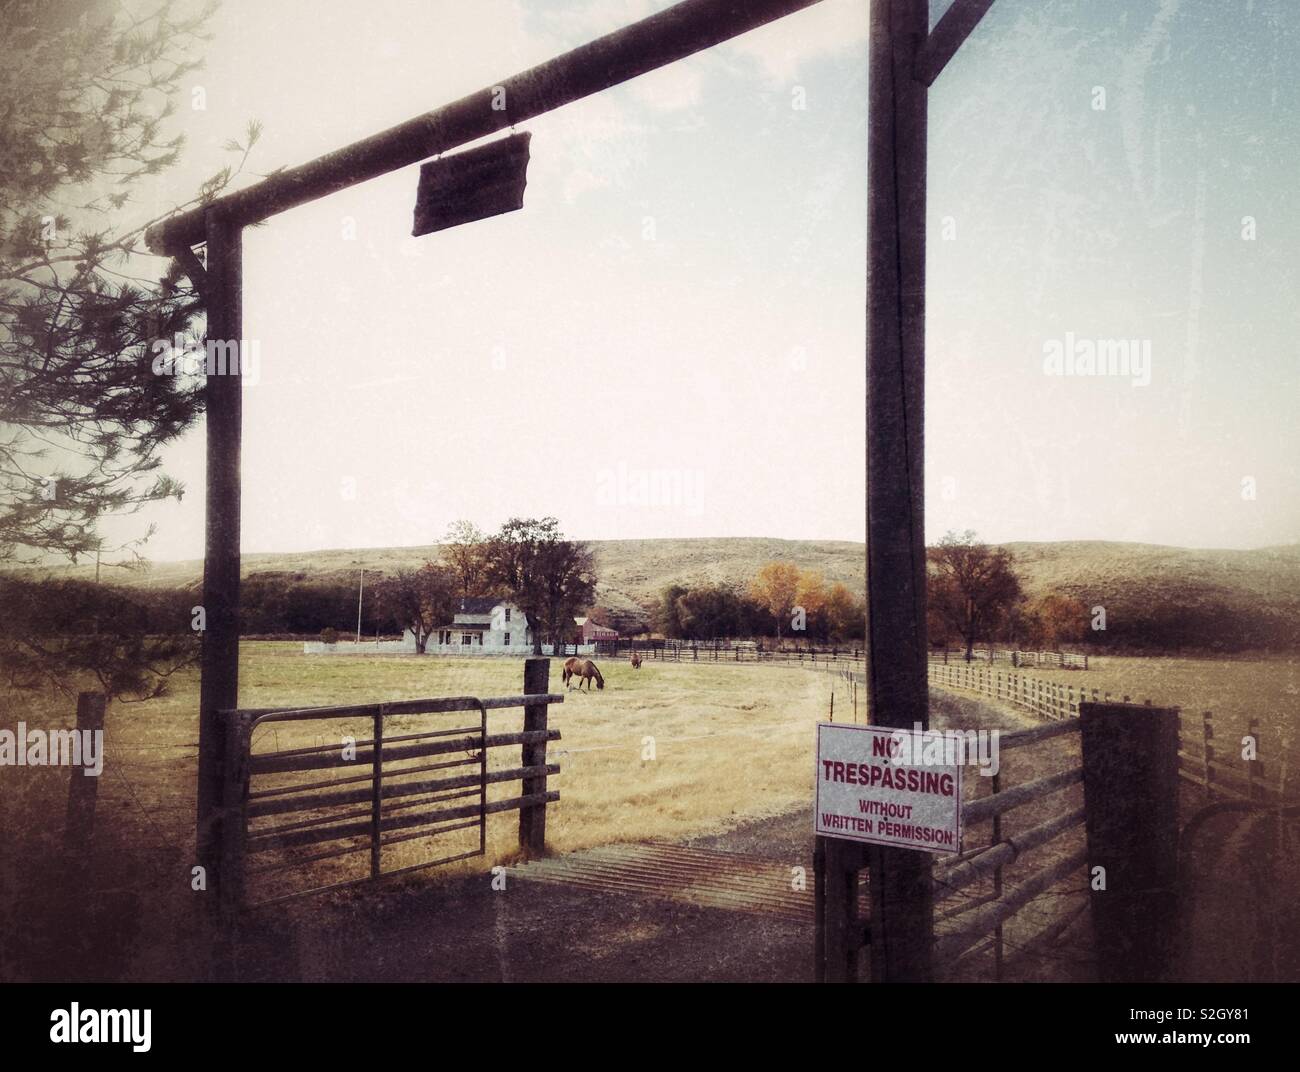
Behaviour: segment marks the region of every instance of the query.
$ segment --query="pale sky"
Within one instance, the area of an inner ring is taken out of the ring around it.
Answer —
[[[300,208],[245,233],[245,337],[258,346],[259,377],[244,390],[244,551],[430,544],[461,516],[491,530],[509,516],[557,515],[570,536],[593,539],[705,536],[863,538],[867,0],[826,1],[715,50],[523,125],[534,134],[524,210],[421,238],[409,238],[418,165]],[[927,537],[970,527],[989,540],[1116,539],[1194,546],[1252,547],[1300,540],[1297,303],[1300,5],[1286,0],[1000,0],[931,91],[928,300]],[[198,180],[226,162],[220,145],[255,117],[265,126],[251,169],[292,166],[450,101],[667,5],[647,0],[479,0],[475,4],[405,0],[226,0],[200,75],[205,111],[182,99],[176,121],[191,139],[184,162],[136,203],[142,217],[188,197]],[[184,502],[150,511],[159,528],[146,553],[159,560],[201,556],[203,524],[202,426],[164,459],[189,490]],[[1149,378],[1045,375],[1044,350],[1066,340],[1138,339],[1150,347]]]

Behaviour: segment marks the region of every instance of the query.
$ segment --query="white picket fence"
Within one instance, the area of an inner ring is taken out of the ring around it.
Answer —
[[[415,641],[409,637],[399,640],[375,641],[341,641],[331,645],[317,640],[304,642],[303,653],[310,655],[371,655],[416,654]],[[532,645],[466,645],[459,643],[439,644],[431,638],[426,646],[426,655],[486,657],[490,656],[527,657],[533,654]],[[564,646],[564,655],[595,655],[595,644],[571,644]],[[544,655],[552,655],[552,644],[543,644]]]
[[[1062,652],[1023,651],[1016,649],[973,648],[971,662],[988,663],[1008,663],[1014,667],[1034,667],[1058,669],[1087,669],[1089,657],[1085,654]],[[946,663],[965,662],[965,652],[963,648],[929,653],[931,660],[938,660]]]

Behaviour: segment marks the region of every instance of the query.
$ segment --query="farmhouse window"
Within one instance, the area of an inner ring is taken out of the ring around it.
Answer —
[[[511,634],[507,631],[504,635],[503,642],[504,646],[509,646],[511,642]]]
[[[473,642],[473,634],[467,632],[462,634],[461,642],[463,646],[470,646]]]
[[[511,608],[507,607],[505,610],[505,620],[508,624],[511,620]]]

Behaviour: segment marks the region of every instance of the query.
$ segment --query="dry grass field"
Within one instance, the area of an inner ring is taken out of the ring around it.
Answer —
[[[808,805],[812,782],[812,725],[827,716],[833,678],[792,667],[649,662],[637,673],[624,663],[605,661],[606,690],[569,694],[550,714],[563,737],[549,749],[563,772],[551,781],[563,799],[548,810],[548,844],[558,852],[621,841],[690,836]],[[178,679],[171,695],[148,703],[113,705],[106,720],[106,769],[99,787],[103,864],[113,869],[136,849],[186,861],[192,855],[198,676],[194,669]],[[522,660],[303,655],[296,643],[245,642],[240,697],[246,707],[310,706],[449,695],[507,696],[522,691]],[[1281,754],[1295,764],[1300,710],[1300,661],[1279,659],[1234,660],[1098,658],[1088,672],[1036,671],[1039,676],[1181,707],[1189,717],[1213,709],[1221,738],[1242,731],[1252,715],[1261,719],[1264,759]],[[33,831],[59,831],[67,779],[66,770],[5,768],[0,791],[7,821],[26,815]],[[70,726],[74,704],[62,695],[0,692],[0,725]],[[366,736],[366,724],[266,726],[253,746],[258,752],[316,744],[321,730]],[[513,813],[489,819],[489,856],[506,855],[514,845]],[[517,710],[490,713],[489,726],[495,733],[519,730],[523,714]],[[517,765],[517,747],[492,750],[493,766]],[[842,682],[836,704],[839,718],[852,717]],[[552,661],[551,691],[562,691],[559,661]],[[517,783],[492,787],[491,797],[515,794]],[[414,726],[395,721],[391,733],[410,732]],[[141,860],[140,881],[157,880]]]

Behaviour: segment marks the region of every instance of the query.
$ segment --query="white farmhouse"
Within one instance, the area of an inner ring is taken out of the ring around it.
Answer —
[[[524,612],[514,602],[488,597],[463,598],[451,622],[434,629],[426,644],[425,654],[454,655],[500,655],[531,656],[533,648],[533,630]],[[415,654],[417,650],[414,632],[408,628],[400,641],[364,641],[358,644],[346,641],[330,645],[319,641],[304,642],[304,654]],[[594,643],[568,644],[565,649],[581,655],[594,654]]]
[[[532,650],[533,635],[527,617],[514,603],[488,597],[470,597],[461,600],[460,609],[454,616],[452,622],[434,629],[426,646],[426,654],[529,654]],[[410,651],[416,650],[413,631],[407,630],[402,639]]]

